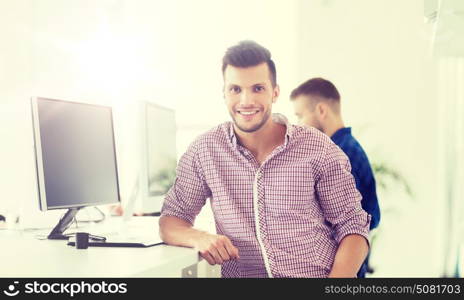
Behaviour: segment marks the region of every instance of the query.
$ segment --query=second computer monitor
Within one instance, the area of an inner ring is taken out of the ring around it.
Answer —
[[[173,110],[153,104],[147,103],[146,117],[147,135],[147,152],[148,190],[149,196],[155,196],[164,195],[172,185],[175,178],[176,158],[176,131],[175,114]]]
[[[164,196],[174,182],[176,174],[177,157],[176,150],[176,122],[174,110],[160,105],[149,102],[141,102],[142,126],[142,141],[142,162],[140,182],[141,185],[142,211],[146,213],[156,213],[160,211]]]

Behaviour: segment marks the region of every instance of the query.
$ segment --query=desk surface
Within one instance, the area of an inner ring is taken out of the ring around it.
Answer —
[[[34,233],[15,230],[0,230],[0,244],[2,248],[0,252],[0,277],[181,277],[184,268],[197,264],[200,259],[197,251],[188,248],[160,245],[147,248],[126,248],[92,247],[85,249],[79,249],[66,245],[67,241],[59,240],[38,240]]]

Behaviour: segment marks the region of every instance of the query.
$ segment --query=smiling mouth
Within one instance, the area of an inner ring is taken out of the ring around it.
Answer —
[[[249,116],[259,113],[259,110],[246,111],[242,111],[238,110],[237,113],[241,115],[248,116]]]

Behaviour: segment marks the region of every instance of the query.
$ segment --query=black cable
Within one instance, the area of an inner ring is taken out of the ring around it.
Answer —
[[[78,220],[76,216],[74,219],[74,222],[77,228],[79,227],[79,223],[99,223],[103,222],[106,218],[106,216],[103,211],[98,208],[99,207],[94,206],[93,208],[99,212],[101,216],[101,218],[94,220]],[[102,242],[106,241],[106,237],[90,234],[89,235],[89,239],[91,240],[98,241],[102,241]],[[68,233],[70,234],[66,234],[66,236],[73,236],[76,234],[74,233]]]
[[[104,220],[104,216],[102,219],[95,221],[78,221],[77,218],[73,218],[73,223],[74,223],[76,227],[75,227],[76,229],[79,228],[79,222],[83,223],[87,223],[94,222],[96,223],[100,222]],[[90,234],[89,235],[89,239],[97,241],[106,241],[106,237]],[[75,236],[75,233],[67,233],[69,234],[65,234],[65,236],[72,237],[70,236]],[[103,212],[99,209],[96,207],[95,207],[99,212],[103,214]]]
[[[89,239],[97,241],[106,241],[106,237],[90,234],[89,235]],[[65,236],[70,237],[76,236],[74,235],[77,233],[67,233],[69,234],[65,234]]]
[[[101,218],[94,220],[78,220],[76,217],[76,223],[99,223],[103,222],[106,218],[106,216],[103,211],[102,211],[97,207],[96,206],[92,208],[96,209],[100,214],[101,216]]]
[[[99,220],[97,221],[100,222],[101,222],[105,220],[106,219],[106,215],[105,214],[102,210],[95,206],[94,208],[101,214],[102,218]]]

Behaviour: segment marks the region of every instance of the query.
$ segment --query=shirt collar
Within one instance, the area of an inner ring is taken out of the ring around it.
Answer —
[[[332,141],[335,141],[341,138],[346,135],[351,135],[351,127],[345,127],[336,131],[331,137]]]
[[[273,121],[279,124],[282,124],[286,126],[286,132],[285,141],[284,145],[287,146],[289,140],[292,136],[294,132],[294,127],[289,123],[287,118],[282,114],[278,113],[273,113],[271,116]],[[229,122],[229,137],[234,147],[237,147],[237,138],[235,134],[234,129],[233,122]]]

